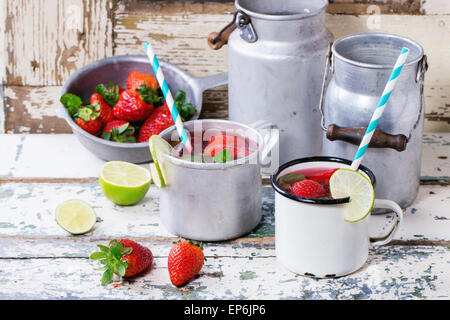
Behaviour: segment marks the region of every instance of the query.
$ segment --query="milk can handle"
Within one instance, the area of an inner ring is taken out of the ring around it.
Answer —
[[[356,145],[360,144],[367,128],[363,127],[340,127],[335,124],[330,124],[327,128],[325,124],[324,107],[325,94],[330,80],[330,76],[334,71],[332,48],[332,43],[330,43],[327,58],[326,66],[324,74],[320,99],[319,106],[319,110],[321,114],[321,127],[326,133],[327,139],[331,141],[340,140]],[[380,130],[376,129],[373,137],[369,145],[372,148],[390,148],[400,152],[405,150],[408,142],[411,137],[413,132],[420,122],[424,103],[424,80],[425,74],[428,68],[427,57],[425,54],[421,62],[420,60],[416,81],[416,82],[420,82],[420,90],[421,100],[418,114],[418,118],[408,135],[408,137],[402,134],[394,135],[388,134]]]
[[[241,38],[244,40],[251,43],[257,41],[257,36],[255,31],[251,23],[250,17],[241,10],[236,10],[233,16],[233,20],[218,33],[214,32],[210,33],[208,37],[208,44],[212,49],[216,50],[220,49],[223,45],[227,44],[230,36],[235,29],[239,27]]]

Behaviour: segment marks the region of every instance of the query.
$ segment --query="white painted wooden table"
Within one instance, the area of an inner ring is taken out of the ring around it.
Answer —
[[[167,255],[174,239],[162,226],[159,219],[158,189],[152,186],[144,201],[133,207],[121,207],[114,205],[103,196],[96,179],[100,167],[103,163],[88,152],[70,134],[50,135],[0,135],[0,299],[46,299],[59,298],[76,299],[83,298],[106,299],[413,299],[450,299],[450,134],[425,134],[421,186],[418,198],[412,206],[406,210],[404,221],[392,245],[371,249],[369,260],[361,270],[349,276],[337,279],[318,280],[295,275],[281,267],[276,260],[274,246],[273,190],[265,185],[263,195],[263,220],[253,233],[243,238],[228,242],[207,244],[205,250],[207,260],[199,276],[181,289],[171,286],[167,270]],[[111,238],[128,237],[136,239],[151,248],[156,259],[152,270],[132,280],[125,280],[120,287],[100,286],[100,273],[92,269],[98,265],[88,258],[97,243],[107,243]],[[71,236],[58,227],[54,220],[54,211],[58,203],[71,198],[84,199],[93,205],[100,220],[93,232],[83,236]],[[373,234],[380,233],[389,225],[391,217],[374,216]]]

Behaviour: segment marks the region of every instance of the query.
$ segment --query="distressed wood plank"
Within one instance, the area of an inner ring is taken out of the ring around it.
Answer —
[[[175,0],[163,1],[154,1],[136,0],[132,1],[124,0],[118,0],[119,6],[128,11],[157,11],[169,15],[176,15],[190,13],[207,13],[230,12],[235,11],[234,0],[195,0],[179,1]],[[337,14],[353,14],[353,15],[370,13],[372,8],[376,6],[382,14],[420,14],[424,12],[421,8],[421,0],[415,0],[408,1],[400,0],[331,0],[326,12]]]
[[[61,85],[73,71],[89,62],[112,55],[112,0],[101,0],[97,1],[83,0],[67,0],[63,1],[43,0],[36,1],[24,0],[6,0],[6,41],[7,45],[6,62],[6,77],[8,85]]]
[[[98,183],[93,183],[5,183],[0,186],[0,236],[7,237],[50,237],[55,238],[62,237],[70,239],[71,235],[67,233],[58,226],[54,220],[54,211],[58,204],[65,200],[77,198],[92,204],[100,221],[92,232],[84,236],[76,237],[86,241],[90,239],[104,239],[130,236],[142,238],[169,239],[175,237],[168,232],[162,224],[159,215],[159,189],[153,185],[142,202],[135,206],[127,207],[116,206],[104,197]],[[447,208],[450,201],[450,187],[432,186],[422,186],[417,199],[412,206],[405,211],[404,221],[395,237],[399,241],[445,241],[450,241],[450,213]],[[273,242],[274,232],[274,192],[270,185],[265,185],[263,189],[262,206],[262,222],[246,237],[251,244],[252,239],[268,238],[269,242]],[[372,215],[371,235],[376,236],[384,234],[391,228],[393,215]]]
[[[65,134],[53,135],[49,134],[29,135],[20,135],[0,134],[0,171],[0,178],[62,178],[73,179],[96,178],[103,161],[97,158],[84,148],[73,134]],[[423,182],[436,182],[449,180],[450,174],[450,133],[434,134],[429,133],[424,135],[422,170],[422,176]],[[48,149],[50,145],[52,152],[42,152]],[[67,154],[72,155],[67,158]],[[65,166],[60,165],[65,162]]]
[[[450,295],[450,275],[448,271],[450,260],[450,250],[446,247],[392,246],[372,249],[367,263],[362,269],[351,275],[343,278],[319,280],[298,276],[286,270],[276,262],[274,249],[269,249],[271,256],[254,256],[259,252],[254,248],[242,248],[236,249],[237,256],[227,257],[220,253],[229,251],[228,246],[218,247],[214,257],[207,259],[199,276],[182,288],[177,288],[171,285],[167,269],[167,249],[161,250],[160,244],[147,243],[155,253],[156,257],[152,269],[140,276],[122,282],[120,287],[115,288],[111,286],[102,287],[99,282],[100,274],[92,269],[97,265],[86,258],[69,257],[52,259],[0,259],[0,277],[3,289],[0,293],[1,299],[45,299],[54,298],[77,299],[253,299],[261,300],[270,299],[434,299],[448,299]]]
[[[430,15],[437,14],[450,14],[450,2],[447,0],[422,0],[421,8],[421,12],[424,14]]]

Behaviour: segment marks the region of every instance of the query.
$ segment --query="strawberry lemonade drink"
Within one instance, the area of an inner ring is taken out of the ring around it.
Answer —
[[[272,185],[275,190],[275,238],[277,261],[291,271],[306,276],[322,278],[331,278],[346,275],[360,269],[367,260],[369,245],[382,245],[391,241],[402,219],[402,209],[392,201],[375,199],[374,189],[375,177],[369,169],[361,166],[358,172],[350,170],[351,162],[344,159],[328,157],[312,157],[295,160],[282,165],[271,179]],[[370,214],[372,208],[390,209],[395,213],[396,219],[388,233],[380,237],[376,238],[369,234]]]
[[[264,156],[265,147],[276,144],[278,136],[262,136],[262,127],[254,128],[234,122],[223,120],[198,120],[184,123],[186,130],[191,133],[192,153],[184,152],[175,127],[168,128],[158,136],[151,136],[149,143],[154,163],[151,164],[151,171],[154,182],[161,187],[160,198],[160,216],[165,227],[172,233],[189,239],[205,241],[217,241],[235,238],[250,232],[261,220],[261,160]]]

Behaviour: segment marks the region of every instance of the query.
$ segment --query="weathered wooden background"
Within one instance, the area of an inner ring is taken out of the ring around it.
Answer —
[[[73,0],[0,0],[0,133],[66,133],[71,131],[67,125],[56,117],[56,107],[61,86],[71,73],[81,66],[98,59],[119,54],[142,54],[142,44],[150,39],[162,58],[179,65],[197,77],[226,71],[226,48],[216,52],[209,49],[206,42],[207,35],[213,31],[217,31],[230,21],[234,8],[233,1],[221,0],[182,1]],[[371,31],[395,33],[414,39],[424,46],[430,62],[426,88],[426,132],[450,132],[450,0],[331,0],[327,17],[327,25],[336,37],[359,32]],[[227,116],[226,86],[205,93],[203,117],[222,118]]]

